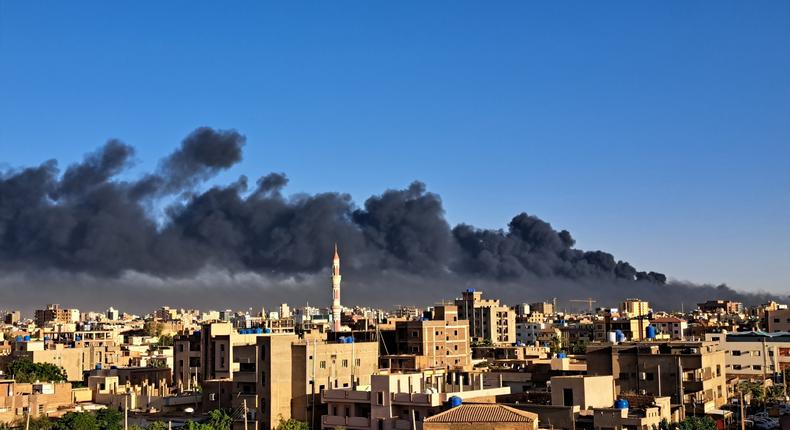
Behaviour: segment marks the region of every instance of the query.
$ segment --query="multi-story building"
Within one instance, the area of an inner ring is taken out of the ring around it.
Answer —
[[[607,316],[602,319],[594,322],[594,340],[598,342],[604,342],[608,341],[610,332],[621,333],[627,341],[638,341],[645,340],[647,327],[651,323],[645,318],[612,318]]]
[[[188,388],[190,379],[196,373],[204,394],[203,408],[208,409],[226,407],[241,408],[246,405],[253,430],[275,428],[280,419],[294,418],[302,421],[317,422],[324,410],[318,399],[322,390],[370,384],[370,375],[378,369],[378,342],[355,342],[346,338],[330,341],[316,337],[301,339],[292,334],[266,332],[262,329],[243,329],[239,332],[228,323],[217,322],[203,325],[199,333],[180,337],[175,342],[174,372],[177,385]],[[234,428],[243,428],[243,421],[234,422]]]
[[[80,314],[78,309],[68,309],[62,308],[57,304],[48,304],[45,309],[39,309],[35,311],[35,322],[37,327],[44,327],[51,323],[56,324],[62,324],[75,323],[79,321]]]
[[[381,357],[381,367],[391,369],[430,369],[434,368],[457,369],[471,369],[471,358],[469,338],[469,321],[460,318],[457,306],[451,305],[438,305],[434,307],[431,319],[404,321],[395,321],[395,351],[391,351],[392,354]]]
[[[635,298],[629,298],[624,301],[621,305],[621,309],[620,310],[624,317],[635,318],[647,316],[650,311],[648,302]]]
[[[0,383],[0,423],[8,423],[18,420],[24,420],[28,415],[32,418],[56,414],[63,408],[73,406],[72,395],[72,383],[56,383],[48,382],[26,383],[19,383],[11,379],[2,379]]]
[[[706,340],[718,343],[720,347],[725,353],[726,372],[728,376],[735,376],[741,378],[760,378],[764,375],[769,376],[790,368],[790,333],[784,332],[769,333],[752,331],[740,333],[706,333]]]
[[[544,315],[553,315],[555,311],[553,303],[543,302],[539,302],[530,304],[530,308],[531,312],[535,312],[540,313]]]
[[[715,342],[635,342],[618,344],[596,344],[588,346],[586,360],[589,375],[613,375],[617,394],[629,392],[661,397],[670,396],[673,404],[684,404],[687,414],[697,414],[715,409],[726,403],[727,394],[725,375],[725,354]]]
[[[533,344],[538,341],[538,336],[541,330],[546,329],[546,324],[542,322],[516,322],[516,342],[523,344]]]
[[[735,314],[743,312],[743,304],[740,302],[736,302],[728,300],[709,300],[703,303],[698,303],[698,307],[702,312],[713,313]]]
[[[790,309],[778,309],[766,311],[766,327],[768,332],[790,332]]]
[[[650,320],[650,324],[654,326],[658,334],[666,334],[670,340],[685,340],[685,334],[688,327],[688,322],[684,319],[673,317],[661,317]]]
[[[482,299],[482,292],[468,289],[462,293],[462,298],[454,300],[458,310],[458,319],[469,320],[470,333],[473,341],[488,341],[495,344],[511,344],[516,342],[515,317],[515,312],[507,306],[500,304],[500,300],[490,299]]]
[[[466,401],[493,403],[497,397],[510,394],[512,389],[500,385],[486,388],[482,373],[465,373],[447,372],[443,369],[436,369],[417,372],[380,372],[372,376],[369,387],[353,389],[336,389],[323,391],[321,401],[327,404],[327,413],[322,416],[319,428],[325,429],[344,428],[356,430],[368,429],[375,430],[421,429],[423,420],[448,408],[448,400],[454,396]]]

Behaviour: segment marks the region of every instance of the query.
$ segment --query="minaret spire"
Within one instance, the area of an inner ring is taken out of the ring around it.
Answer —
[[[340,264],[340,259],[337,246],[335,242],[334,249],[334,253],[332,265],[332,273],[331,277],[332,285],[332,303],[331,308],[333,319],[333,331],[340,331],[341,323],[340,282],[341,284]]]

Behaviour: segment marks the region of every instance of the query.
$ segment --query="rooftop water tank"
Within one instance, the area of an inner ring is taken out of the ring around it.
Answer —
[[[15,337],[15,339],[17,342],[21,342],[23,340],[23,336],[19,335]]]
[[[256,328],[255,331],[256,334],[261,334],[263,333],[263,329],[261,328]]]
[[[623,399],[617,399],[614,404],[615,409],[628,409],[629,407],[629,403],[627,400]]]
[[[96,363],[95,365],[95,369],[97,370],[101,370],[102,368],[102,364],[100,363]]]
[[[561,353],[557,353],[557,358],[567,358],[567,354],[563,352],[559,352]]]
[[[650,325],[648,325],[646,329],[646,335],[648,339],[655,339],[656,337],[656,329],[654,326]]]
[[[460,397],[456,396],[451,396],[449,399],[449,403],[451,408],[461,406],[462,402],[462,400]]]
[[[475,289],[473,288],[467,288],[466,291],[468,293],[474,293],[475,291]]]
[[[25,335],[23,339],[25,342],[29,342],[31,339],[30,335]]]
[[[265,328],[263,332],[267,334],[271,333],[271,329],[269,328]]]
[[[612,343],[616,343],[617,342],[616,333],[612,331],[611,331],[607,333],[607,338],[608,342]]]
[[[622,342],[626,341],[626,337],[622,330],[618,329],[615,331],[617,343],[618,342]]]

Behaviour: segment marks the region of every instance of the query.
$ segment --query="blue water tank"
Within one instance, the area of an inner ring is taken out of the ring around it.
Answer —
[[[462,400],[460,397],[456,396],[451,396],[449,399],[449,403],[451,408],[453,407],[457,407],[461,405],[462,405]]]
[[[615,332],[617,342],[622,342],[626,341],[626,337],[622,330],[618,329]]]
[[[567,358],[567,354],[563,352],[559,352],[561,353],[557,353],[557,358]]]
[[[29,335],[25,335],[23,339],[25,342],[29,342],[31,339],[31,337]]]
[[[467,288],[466,291],[468,293],[474,293],[475,291],[475,289],[473,288]]]
[[[614,404],[615,409],[628,409],[629,407],[629,403],[627,400],[623,399],[617,399]]]
[[[341,336],[337,338],[337,343],[345,343],[345,337],[343,336]]]
[[[648,325],[646,330],[646,334],[648,339],[655,339],[656,337],[656,329],[654,326],[650,325]]]
[[[81,341],[81,335],[76,335],[75,337],[75,341]]]
[[[50,339],[50,337],[48,336],[44,336],[44,341],[49,341]]]
[[[269,328],[265,328],[263,332],[267,334],[271,333],[271,329]]]
[[[354,338],[351,336],[350,336],[346,338],[346,343],[354,343]]]
[[[102,369],[102,365],[101,363],[97,363],[96,365],[95,363],[95,368],[96,370],[100,370]]]
[[[256,334],[261,334],[263,333],[263,329],[261,328],[256,328],[255,331]]]
[[[16,342],[21,342],[23,340],[23,336],[19,335],[15,337]]]

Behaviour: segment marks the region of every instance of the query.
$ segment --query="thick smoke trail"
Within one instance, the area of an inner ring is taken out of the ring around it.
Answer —
[[[135,149],[114,139],[60,174],[56,162],[0,173],[0,270],[9,275],[0,279],[0,293],[23,294],[19,274],[38,274],[21,278],[57,296],[58,285],[90,291],[100,285],[120,285],[118,295],[136,282],[141,291],[160,291],[151,278],[182,287],[213,270],[229,274],[214,282],[250,286],[258,279],[272,297],[299,296],[314,291],[327,266],[328,250],[338,241],[344,250],[344,268],[351,276],[350,291],[366,304],[394,303],[393,287],[415,299],[437,300],[454,296],[462,287],[477,286],[512,301],[541,300],[550,296],[569,298],[581,294],[598,296],[603,302],[636,295],[667,302],[667,291],[680,292],[690,300],[706,295],[751,301],[765,298],[742,295],[726,287],[698,287],[676,284],[666,285],[666,275],[639,270],[605,252],[577,250],[570,232],[554,230],[549,223],[525,212],[514,216],[505,230],[480,229],[463,224],[451,228],[445,218],[441,199],[416,181],[403,190],[389,190],[368,199],[358,208],[346,193],[285,196],[283,190],[288,181],[284,174],[274,173],[261,177],[251,190],[244,176],[234,183],[197,192],[197,186],[241,160],[245,137],[237,132],[199,128],[185,138],[178,149],[160,162],[156,171],[132,181],[117,178],[131,163]],[[176,202],[166,209],[164,222],[157,223],[148,208],[165,197]],[[274,288],[291,282],[301,287]]]

